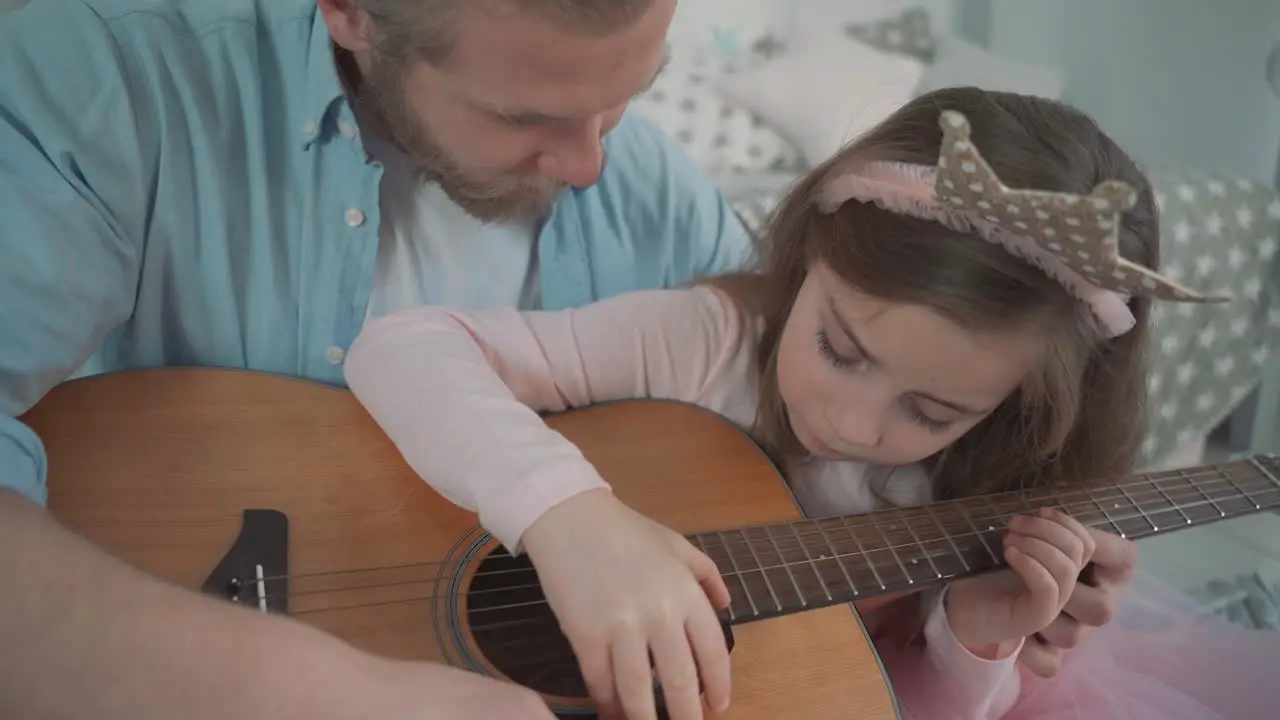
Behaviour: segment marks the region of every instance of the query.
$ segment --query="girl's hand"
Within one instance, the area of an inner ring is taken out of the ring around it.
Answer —
[[[607,490],[592,490],[569,498],[541,515],[524,534],[523,543],[538,573],[545,595],[575,653],[588,688],[602,718],[624,716],[630,720],[657,720],[652,683],[651,659],[661,681],[670,720],[702,720],[699,676],[709,704],[719,712],[728,706],[730,683],[728,648],[714,607],[727,607],[731,597],[715,563],[682,536],[627,507]]]
[[[1068,601],[1060,615],[1042,631],[1029,637],[1019,655],[1019,662],[1037,676],[1048,678],[1055,676],[1060,668],[1064,651],[1077,646],[1092,629],[1106,625],[1117,615],[1121,598],[1135,574],[1137,559],[1136,550],[1132,541],[1091,527],[1088,532],[1095,541],[1095,551],[1090,563],[1077,581]]]
[[[946,611],[949,624],[956,639],[976,654],[993,658],[1006,654],[1001,645],[1042,631],[1056,619],[1070,598],[1079,575],[1094,554],[1095,540],[1082,524],[1061,511],[1045,508],[1030,516],[1020,516],[1010,519],[1004,541],[1004,555],[1010,569],[953,583],[946,592]]]

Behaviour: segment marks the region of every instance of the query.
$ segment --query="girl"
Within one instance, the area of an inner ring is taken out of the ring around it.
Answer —
[[[1152,191],[1141,171],[1086,116],[1053,101],[970,89],[948,89],[917,98],[808,176],[782,204],[761,244],[757,268],[687,288],[639,292],[579,309],[556,312],[409,310],[373,322],[352,348],[345,368],[350,387],[419,473],[447,498],[478,513],[481,523],[512,551],[528,551],[598,704],[635,720],[653,720],[650,657],[663,684],[672,720],[701,718],[697,676],[713,709],[729,703],[729,663],[713,609],[729,601],[715,565],[680,536],[625,507],[577,449],[536,415],[613,399],[656,397],[695,402],[748,430],[778,461],[803,508],[811,516],[854,513],[1046,483],[1064,484],[1130,472],[1143,431],[1144,351],[1150,297],[1209,300],[1157,276],[1158,230]],[[1148,661],[1170,657],[1170,646],[1147,658],[1158,639],[1120,631],[1118,622],[1093,635],[1056,679],[1042,683],[1017,668],[1028,636],[1055,633],[1064,610],[1079,615],[1089,591],[1075,582],[1099,545],[1098,536],[1062,513],[1046,510],[1010,521],[1004,546],[1009,571],[967,579],[864,616],[907,715],[928,718],[1071,717],[1215,717],[1221,698]],[[1189,661],[1237,637],[1217,629],[1187,649]],[[1278,665],[1259,650],[1232,680]],[[1117,665],[1118,647],[1137,647],[1144,664]]]

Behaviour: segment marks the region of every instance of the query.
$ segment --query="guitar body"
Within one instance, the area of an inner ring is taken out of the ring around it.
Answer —
[[[519,633],[520,622],[477,629],[496,596],[529,598],[528,584],[485,595],[481,591],[513,568],[534,577],[477,526],[475,516],[440,497],[418,478],[351,393],[304,381],[240,371],[170,369],[127,372],[72,381],[56,388],[23,418],[44,440],[50,460],[49,507],[58,520],[138,568],[187,588],[215,593],[228,578],[265,588],[264,603],[374,653],[400,658],[444,661],[539,689],[561,717],[594,717],[578,680],[556,663],[511,655],[509,641]],[[752,441],[723,419],[691,406],[659,402],[624,402],[550,416],[549,423],[580,447],[625,503],[684,534],[799,519],[802,515],[772,464]],[[725,719],[867,720],[898,717],[895,703],[877,657],[856,614],[848,604],[737,626],[733,630],[733,704]],[[252,515],[260,537],[248,537],[245,510],[275,511]],[[555,627],[544,604],[538,633]],[[258,601],[251,589],[242,595],[251,608]],[[253,584],[255,568],[265,581]]]

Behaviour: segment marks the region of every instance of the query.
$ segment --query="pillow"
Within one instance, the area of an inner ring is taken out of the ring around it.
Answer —
[[[925,73],[921,88],[922,93],[946,87],[973,86],[988,90],[1012,92],[1060,100],[1065,88],[1065,74],[1055,69],[1026,63],[1001,56],[956,36],[940,36],[936,41],[934,60]]]
[[[866,23],[856,23],[845,26],[845,31],[856,39],[883,51],[902,54],[914,57],[925,63],[931,63],[934,59],[936,41],[930,27],[929,14],[922,8],[912,7],[904,10],[898,15]]]
[[[674,57],[652,87],[632,101],[631,108],[643,115],[680,143],[700,168],[711,174],[731,174],[782,167],[794,162],[797,151],[763,121],[746,109],[728,103],[716,90],[717,79],[742,67],[736,57],[719,57],[711,53],[689,53]]]
[[[930,24],[930,15],[924,8],[910,7],[896,15],[871,21],[850,23],[844,26],[844,30],[849,36],[882,51],[907,55],[918,59],[927,64],[933,61],[935,40]],[[776,57],[785,51],[787,43],[782,36],[770,33],[757,38],[750,48],[752,53],[765,58]],[[810,21],[801,20],[802,26]]]
[[[796,37],[786,52],[756,66],[724,78],[718,86],[725,97],[758,115],[800,150],[809,165],[824,162],[847,142],[871,128],[913,97],[923,77],[925,65],[917,59],[883,52],[848,36],[841,31],[814,32]]]
[[[768,34],[785,30],[788,24],[787,9],[775,0],[692,0],[677,3],[667,38],[675,55],[684,54],[688,51],[706,51],[721,54],[734,54],[746,50],[753,42]]]

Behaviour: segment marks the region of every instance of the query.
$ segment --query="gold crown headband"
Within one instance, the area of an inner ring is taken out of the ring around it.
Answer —
[[[1141,296],[1186,302],[1220,302],[1231,299],[1229,295],[1198,293],[1120,256],[1117,244],[1121,213],[1131,210],[1137,203],[1137,191],[1123,181],[1109,180],[1098,184],[1089,195],[1013,189],[1003,184],[970,140],[971,128],[965,115],[949,109],[941,114],[942,144],[936,167],[893,162],[870,162],[830,178],[819,191],[818,204],[822,212],[833,212],[850,199],[873,203],[890,211],[939,222],[961,232],[975,232],[1043,270],[1088,305],[1110,338],[1120,335],[1133,327],[1135,320],[1127,305],[1127,297]]]

